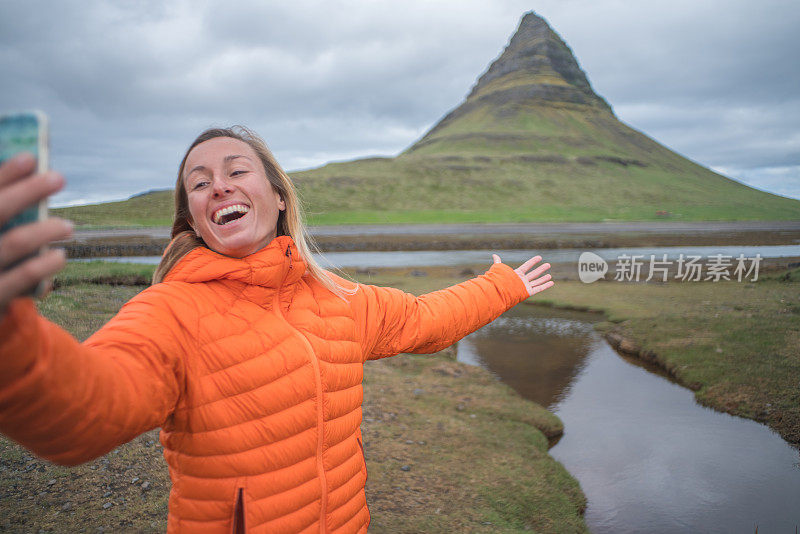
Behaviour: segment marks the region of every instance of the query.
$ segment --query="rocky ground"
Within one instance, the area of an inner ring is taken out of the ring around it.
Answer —
[[[0,487],[2,491],[0,529],[4,532],[162,532],[166,530],[167,499],[170,482],[156,430],[140,436],[128,444],[99,459],[75,468],[57,466],[37,458],[4,437],[0,437]]]

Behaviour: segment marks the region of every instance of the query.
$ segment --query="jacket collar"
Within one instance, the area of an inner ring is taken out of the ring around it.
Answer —
[[[264,287],[275,288],[298,281],[306,271],[306,266],[290,236],[278,236],[262,249],[243,258],[233,258],[219,254],[205,247],[197,247],[180,259],[164,278],[164,282],[175,281],[199,283],[217,280],[231,280]]]

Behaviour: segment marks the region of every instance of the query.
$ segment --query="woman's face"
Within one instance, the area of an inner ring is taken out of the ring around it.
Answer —
[[[275,238],[279,212],[285,209],[285,204],[268,180],[262,163],[254,151],[247,143],[228,137],[218,137],[199,144],[190,151],[185,163],[183,180],[187,195],[192,227],[211,249],[223,255],[240,258],[258,251]]]

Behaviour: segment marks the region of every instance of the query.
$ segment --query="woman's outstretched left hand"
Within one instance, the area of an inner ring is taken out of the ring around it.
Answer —
[[[531,271],[532,267],[542,260],[541,256],[536,256],[524,262],[521,266],[514,270],[523,282],[527,289],[530,296],[545,290],[554,285],[550,274],[543,274],[552,266],[548,263],[545,263]],[[493,254],[494,263],[501,263],[501,259],[497,254]]]

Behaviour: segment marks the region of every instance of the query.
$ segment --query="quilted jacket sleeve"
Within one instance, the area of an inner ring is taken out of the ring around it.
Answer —
[[[362,286],[364,303],[363,341],[366,359],[374,359],[394,355],[402,352],[429,353],[441,350],[488,323],[529,296],[523,283],[511,267],[497,262],[483,275],[445,289],[417,297],[393,288]]]
[[[0,324],[0,431],[40,456],[59,464],[74,465],[96,458],[143,432],[161,425],[171,413],[182,389],[183,377],[181,334],[174,319],[155,299],[140,295],[120,309],[120,313],[82,345],[56,325],[39,316],[31,299],[15,299]]]

